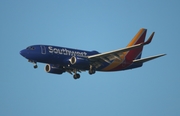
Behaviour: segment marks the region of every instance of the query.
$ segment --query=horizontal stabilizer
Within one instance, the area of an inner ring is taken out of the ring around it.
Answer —
[[[141,59],[139,59],[133,60],[133,63],[142,63],[152,60],[156,58],[161,57],[167,54],[161,54],[159,55],[153,56]]]

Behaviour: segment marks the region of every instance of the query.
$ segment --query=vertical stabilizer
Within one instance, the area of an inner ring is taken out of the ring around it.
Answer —
[[[132,46],[137,44],[144,43],[146,35],[147,29],[142,28],[142,29],[139,30],[139,31],[130,42],[127,46],[128,47]],[[141,57],[142,52],[143,48],[143,45],[142,47],[136,48],[131,50],[127,52],[126,57],[127,60],[130,61],[134,60],[135,59],[140,59]]]

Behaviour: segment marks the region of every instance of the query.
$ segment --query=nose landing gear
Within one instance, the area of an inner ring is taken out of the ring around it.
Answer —
[[[28,61],[34,64],[33,68],[34,66],[34,69],[38,68],[37,62],[29,60]]]
[[[38,65],[36,63],[34,66],[34,69],[38,68]]]

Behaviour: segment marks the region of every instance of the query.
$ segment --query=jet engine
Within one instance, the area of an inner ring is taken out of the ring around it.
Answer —
[[[71,57],[69,61],[70,61],[71,65],[77,67],[88,67],[89,68],[90,63],[88,59],[83,57],[78,57],[75,56]]]
[[[61,74],[66,71],[62,68],[56,66],[50,65],[52,64],[47,64],[45,67],[45,71],[48,73],[59,74]]]

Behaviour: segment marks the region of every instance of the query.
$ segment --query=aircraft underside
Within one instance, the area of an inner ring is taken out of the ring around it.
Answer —
[[[55,65],[51,64],[47,64],[45,67],[45,71],[48,73],[57,74],[62,74],[66,72],[71,73],[69,74],[73,75],[74,80],[75,79],[79,79],[80,78],[80,74],[78,73],[81,73],[83,71],[87,71],[86,69],[80,69],[73,67],[67,66]],[[96,73],[96,69],[92,66],[90,65],[88,70],[89,74],[91,75]],[[38,68],[37,62],[31,60],[27,60],[30,62],[34,64],[34,69]]]

